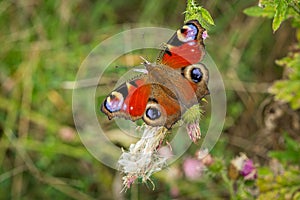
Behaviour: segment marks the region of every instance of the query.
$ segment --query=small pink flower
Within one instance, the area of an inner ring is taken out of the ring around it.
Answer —
[[[241,176],[245,179],[243,180],[255,180],[257,177],[257,171],[252,160],[247,157],[244,153],[241,153],[240,156],[237,157],[231,161],[231,166],[229,169],[229,175],[231,179],[236,179],[240,176]]]
[[[71,142],[75,140],[76,136],[76,133],[74,129],[70,127],[62,127],[59,131],[58,133],[61,139],[67,142]]]
[[[202,162],[205,166],[211,166],[209,165],[213,164],[214,160],[212,156],[210,156],[212,155],[208,153],[208,149],[203,149],[205,150],[200,150],[196,152],[196,158]]]
[[[124,188],[125,190],[130,188],[131,186],[138,177],[134,175],[132,176],[133,175],[128,175],[124,177],[123,178],[123,185],[127,188]]]
[[[201,177],[205,168],[205,167],[202,162],[196,159],[190,158],[188,158],[184,160],[183,167],[184,173],[187,178],[191,180],[195,180]]]
[[[204,40],[209,37],[207,31],[204,31],[202,35],[203,40]]]
[[[243,167],[240,173],[244,178],[246,180],[255,180],[257,177],[257,171],[254,165],[252,160],[249,159],[244,162]]]
[[[197,121],[195,121],[195,122],[187,124],[186,128],[188,133],[191,140],[195,143],[201,138],[201,131],[199,126],[199,122]]]
[[[172,186],[174,187],[171,187],[170,193],[171,197],[175,198],[179,196],[179,188],[176,186]]]

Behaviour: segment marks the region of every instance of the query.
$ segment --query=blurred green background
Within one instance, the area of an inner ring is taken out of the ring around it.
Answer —
[[[120,193],[121,179],[118,172],[103,165],[91,156],[82,144],[75,130],[72,113],[72,90],[63,86],[68,81],[74,81],[80,64],[93,48],[104,39],[121,31],[125,28],[140,26],[158,26],[176,29],[181,26],[184,20],[185,1],[163,0],[100,1],[86,0],[43,1],[39,0],[18,1],[0,0],[0,79],[1,83],[0,106],[0,199],[140,199],[172,199],[171,188],[177,182],[168,180],[163,172],[155,176],[156,190],[149,189],[144,185],[137,185],[126,193]],[[275,123],[276,127],[269,128],[267,123],[271,114],[276,113],[278,107],[293,112],[287,105],[276,105],[267,91],[273,81],[282,77],[282,68],[275,65],[275,60],[286,55],[292,43],[295,42],[294,31],[288,23],[283,23],[280,29],[274,34],[271,28],[271,21],[267,19],[249,17],[242,13],[244,9],[258,3],[257,0],[240,1],[236,0],[199,1],[204,8],[209,10],[216,24],[209,32],[209,37],[206,41],[206,49],[221,71],[226,86],[228,110],[223,134],[213,153],[228,160],[238,152],[243,151],[254,158],[257,162],[263,164],[269,161],[267,155],[268,151],[282,148],[282,133],[288,131],[296,138],[299,134],[287,124],[289,117]],[[178,183],[180,192],[179,199],[226,199],[227,190],[215,180],[206,178],[195,184],[183,179]],[[121,146],[128,143],[115,137],[115,143]],[[195,144],[189,151],[193,152],[197,148]],[[112,83],[103,89],[113,87]]]

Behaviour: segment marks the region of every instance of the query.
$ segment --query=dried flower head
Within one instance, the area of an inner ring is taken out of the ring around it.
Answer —
[[[201,139],[201,131],[199,126],[199,122],[197,121],[195,121],[195,122],[187,124],[186,127],[188,134],[191,140],[195,143],[200,139]]]
[[[161,170],[166,164],[167,158],[162,155],[158,153],[157,148],[161,142],[164,138],[167,131],[166,127],[153,127],[145,125],[143,128],[143,134],[139,141],[135,144],[131,144],[128,151],[123,151],[123,152],[118,162],[121,171],[125,174],[123,178],[123,182],[124,190],[128,189],[134,182],[137,178],[141,178],[142,182],[150,181],[154,185],[149,177],[154,173]]]
[[[202,115],[203,111],[200,106],[199,104],[197,105],[195,105],[188,110],[183,116],[183,120],[187,123],[186,128],[187,132],[191,140],[195,143],[201,138],[201,132],[199,124],[200,119]]]
[[[143,132],[142,136],[139,141],[135,144],[131,144],[128,151],[123,151],[118,162],[120,170],[124,173],[123,182],[124,190],[129,189],[136,179],[140,179],[144,182],[150,181],[153,185],[154,190],[154,185],[150,178],[152,174],[161,170],[166,164],[167,159],[172,156],[172,151],[171,147],[161,147],[167,131],[166,127],[153,127],[146,125],[142,125],[139,129]],[[199,125],[199,122],[202,111],[199,105],[196,105],[192,107],[184,114],[183,119],[187,124],[186,128],[191,139],[195,144],[201,137],[201,133]],[[184,166],[184,171],[186,172],[186,176],[191,178],[193,177],[195,178],[201,175],[203,170],[207,168],[204,166],[212,161],[205,159],[205,162],[195,159],[195,161],[191,160],[187,160]],[[193,166],[195,167],[193,170]]]

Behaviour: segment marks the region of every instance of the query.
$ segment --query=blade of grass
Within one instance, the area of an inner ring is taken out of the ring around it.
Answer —
[[[86,194],[69,186],[66,182],[58,178],[47,175],[42,172],[35,166],[33,161],[28,154],[24,149],[22,146],[22,143],[18,143],[17,140],[18,140],[13,134],[11,130],[7,130],[4,132],[6,136],[10,136],[9,141],[25,164],[31,174],[32,175],[39,181],[52,187],[61,192],[74,199],[83,200],[88,200],[93,199],[93,198]]]

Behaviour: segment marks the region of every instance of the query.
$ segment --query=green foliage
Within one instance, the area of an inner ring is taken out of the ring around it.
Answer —
[[[284,135],[285,143],[285,150],[283,151],[272,151],[269,153],[269,157],[270,156],[277,159],[283,163],[298,164],[300,163],[300,149],[299,142],[294,140],[291,138],[286,134]]]
[[[279,200],[290,199],[295,200],[300,198],[300,185],[299,166],[295,167],[296,166],[290,166],[284,171],[278,174],[275,174],[270,168],[266,167],[260,169],[259,172],[259,177],[257,181],[257,185],[260,191],[259,200],[272,199],[281,199]]]
[[[268,167],[261,167],[259,170],[259,174],[257,182],[257,185],[260,191],[259,199],[270,199],[274,198],[281,199],[300,199],[300,176],[299,172],[300,164],[300,149],[299,142],[291,138],[286,134],[284,135],[285,143],[285,150],[277,151],[271,151],[268,155],[275,159],[272,164]]]
[[[250,16],[258,17],[262,16],[260,17],[265,17],[272,18],[274,16],[275,12],[274,13],[274,8],[269,6],[267,7],[262,8],[262,7],[257,6],[253,6],[253,7],[248,8],[244,10],[244,13]]]
[[[300,59],[299,48],[300,44],[298,40],[298,44],[295,45],[296,47],[295,51],[290,52],[288,56],[277,61],[276,63],[281,66],[285,67],[285,70],[288,71],[288,76],[286,80],[276,81],[270,89],[270,92],[275,95],[276,100],[281,100],[285,102],[289,102],[293,109],[300,109]],[[263,0],[259,2],[259,6],[256,6],[245,9],[244,11],[247,15],[259,17],[260,16],[264,17],[273,18],[272,27],[274,32],[278,29],[283,21],[289,18],[293,19],[292,20],[292,25],[298,29],[300,28],[300,2],[295,0]]]
[[[204,8],[198,5],[193,1],[195,0],[187,0],[187,5],[185,13],[185,22],[193,19],[197,19],[200,23],[205,29],[210,29],[208,28],[212,25],[216,25],[214,23],[214,21],[209,12]]]
[[[216,178],[219,177],[222,181],[222,183],[227,190],[228,190],[230,197],[231,200],[248,199],[254,199],[253,196],[249,190],[250,188],[254,186],[255,181],[251,180],[244,180],[243,178],[239,177],[239,179],[235,180],[234,180],[229,176],[230,172],[230,166],[229,162],[227,163],[221,158],[215,158],[214,162],[212,165],[208,167],[208,171],[207,174],[212,177]]]
[[[251,7],[244,10],[244,13],[250,16],[254,16],[257,17],[261,16],[264,17],[273,18],[272,27],[273,31],[275,32],[280,26],[283,21],[289,18],[293,18],[294,20],[299,22],[300,16],[300,3],[296,0],[261,0],[258,6]]]
[[[299,109],[300,107],[300,57],[300,53],[296,51],[295,52],[291,52],[287,57],[281,59],[276,62],[279,65],[284,67],[287,72],[288,79],[280,80],[275,82],[273,86],[270,88],[270,92],[276,96],[274,97],[278,100],[282,100],[286,102],[289,102],[292,108],[295,109]]]
[[[272,25],[272,29],[275,31],[277,30],[282,22],[282,21],[286,19],[286,16],[288,5],[287,1],[283,0],[278,0],[276,1],[275,2],[275,12],[273,21]]]
[[[300,153],[299,141],[292,139],[286,134],[284,135],[285,145],[285,150],[278,150],[269,152],[269,156],[276,160],[268,167],[263,167],[259,169],[257,184],[260,192],[259,199],[300,199],[300,177],[299,173]],[[297,41],[294,50],[288,54],[288,56],[277,61],[275,63],[285,68],[286,79],[277,81],[273,84],[269,91],[275,95],[275,99],[290,103],[291,107],[296,110],[300,108],[300,64],[299,41]],[[259,16],[273,18],[272,27],[274,32],[278,29],[283,21],[291,17],[293,27],[294,26],[299,32],[300,24],[300,2],[295,0],[261,0],[258,6],[252,7],[243,11],[250,16]]]

